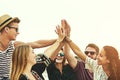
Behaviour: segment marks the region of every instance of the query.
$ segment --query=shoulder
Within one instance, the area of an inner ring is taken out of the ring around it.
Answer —
[[[83,69],[84,71],[85,67],[85,63],[82,61],[77,61],[77,64],[75,68],[74,67],[74,71],[78,71]]]
[[[15,41],[14,44],[15,48],[16,47],[22,44],[26,44],[23,42],[19,41]]]
[[[39,76],[43,78],[42,74],[45,70],[46,66],[44,63],[38,63],[34,65],[33,64],[32,71],[35,71]]]
[[[69,64],[65,64],[63,67],[63,69],[68,70],[73,70],[73,69]]]

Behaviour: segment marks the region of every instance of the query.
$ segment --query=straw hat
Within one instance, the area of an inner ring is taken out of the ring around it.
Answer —
[[[12,17],[7,14],[6,14],[0,17],[0,29],[1,31],[4,27],[17,18],[17,17],[12,18]]]

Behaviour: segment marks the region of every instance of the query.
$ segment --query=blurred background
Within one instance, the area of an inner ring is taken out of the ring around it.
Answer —
[[[0,16],[4,14],[8,14],[12,16],[13,17],[18,17],[21,19],[20,28],[20,33],[17,37],[17,40],[24,41],[24,42],[33,41],[40,39],[53,39],[57,38],[57,34],[56,36],[54,29],[55,30],[56,25],[60,24],[61,20],[62,19],[66,19],[70,25],[72,30],[71,31],[71,39],[80,47],[83,52],[85,48],[85,46],[89,43],[94,43],[98,45],[101,49],[104,45],[110,45],[115,47],[119,52],[120,50],[120,36],[119,38],[120,30],[119,31],[120,23],[120,0],[0,0]],[[45,48],[40,48],[42,49],[35,49],[36,53],[43,53]]]

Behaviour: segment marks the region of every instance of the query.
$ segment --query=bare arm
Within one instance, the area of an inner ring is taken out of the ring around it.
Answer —
[[[32,46],[32,48],[40,48],[45,47],[51,45],[56,42],[56,39],[52,39],[50,40],[38,40],[33,42],[29,42],[25,43],[26,42],[16,41],[14,44],[16,48],[17,46],[24,43]]]
[[[64,45],[62,41],[61,43],[58,39],[53,45],[49,46],[50,47],[46,49],[44,53],[44,54],[52,60],[54,60],[57,55],[57,54],[63,46]]]
[[[70,48],[68,44],[66,43],[68,42],[65,42],[64,47],[64,52],[65,56],[68,61],[68,62],[73,69],[76,67],[77,63],[77,59],[75,59],[75,58],[70,52]],[[67,21],[63,19],[62,21],[61,19],[61,24],[62,26],[65,31],[66,37],[70,37],[70,34],[71,30],[70,26]]]
[[[71,41],[73,40],[70,40],[70,36],[71,28],[67,21],[65,20],[60,21],[63,23],[61,24],[63,28],[65,31],[66,36],[65,40],[69,45],[70,47],[77,56],[79,56],[84,62],[86,59],[86,54],[85,56],[76,44]]]
[[[54,42],[55,44],[56,39],[53,39],[49,40],[40,40],[32,42],[26,43],[32,46],[32,48],[40,48],[52,45]]]
[[[70,53],[70,49],[69,45],[65,42],[64,47],[64,52],[65,56],[68,61],[68,62],[73,69],[76,67],[77,63],[77,59]]]
[[[84,61],[86,60],[86,55],[82,53],[82,52],[78,46],[71,40],[70,39],[69,37],[66,37],[66,41],[69,45],[71,49],[72,49],[74,53]]]
[[[64,46],[63,41],[65,37],[65,34],[63,30],[62,30],[60,26],[57,26],[56,29],[56,33],[58,34],[58,38],[56,42],[48,48],[46,49],[44,54],[48,57],[52,59],[50,60],[54,60],[57,55],[57,54],[63,46],[63,44]]]

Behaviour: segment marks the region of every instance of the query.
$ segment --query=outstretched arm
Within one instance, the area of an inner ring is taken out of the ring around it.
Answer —
[[[59,26],[57,26],[56,29],[56,33],[58,34],[58,38],[56,42],[48,48],[46,49],[44,54],[48,57],[52,59],[50,60],[54,60],[57,55],[57,54],[61,48],[62,48],[64,44],[63,43],[64,37],[65,39],[65,34],[64,30],[61,30],[63,29]]]
[[[70,48],[68,44],[67,43],[66,41],[64,44],[64,51],[65,57],[67,60],[70,66],[74,69],[76,67],[77,63],[77,59],[74,58],[76,57],[72,56],[74,55],[70,53]],[[61,24],[63,28],[65,31],[65,33],[66,37],[70,37],[71,28],[70,27],[66,20],[62,19],[64,20],[61,20],[61,23],[63,24]]]
[[[76,55],[82,59],[84,62],[86,59],[86,55],[83,53],[82,52],[78,46],[68,37],[65,38],[67,43],[68,43],[70,47]]]
[[[65,42],[64,47],[64,51],[65,57],[67,60],[70,66],[74,69],[75,68],[77,64],[77,59],[73,56],[74,55],[70,53],[70,49],[69,45]]]
[[[57,39],[52,39],[50,40],[38,40],[33,42],[29,42],[25,43],[26,42],[16,41],[14,44],[16,48],[17,46],[24,43],[32,46],[32,48],[40,48],[45,47],[51,45],[56,42]]]
[[[70,41],[70,34],[71,28],[69,24],[68,24],[66,20],[62,20],[62,24],[63,22],[62,26],[65,30],[66,36],[65,40],[69,45],[71,49],[72,49],[74,53],[84,61],[86,60],[86,55],[84,55],[77,45],[73,42],[72,41],[71,39]]]

